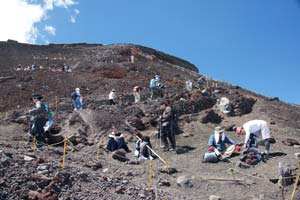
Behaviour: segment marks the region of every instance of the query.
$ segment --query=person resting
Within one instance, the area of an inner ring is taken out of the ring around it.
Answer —
[[[240,146],[236,144],[236,142],[231,139],[224,133],[224,129],[220,126],[217,126],[214,133],[210,136],[208,143],[208,152],[205,153],[204,158],[204,162],[210,162],[214,163],[219,161],[220,160],[225,161],[225,162],[230,160],[228,160],[234,151],[240,152],[239,151],[241,150]]]
[[[106,148],[107,150],[112,152],[119,149],[123,149],[128,153],[132,151],[128,148],[128,147],[126,143],[123,135],[114,128],[112,132],[108,137],[109,138],[108,141]]]

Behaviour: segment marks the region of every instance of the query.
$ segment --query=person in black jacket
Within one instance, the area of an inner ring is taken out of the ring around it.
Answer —
[[[161,124],[161,137],[160,135],[163,145],[164,152],[165,151],[174,151],[176,147],[176,144],[174,131],[172,131],[173,116],[173,112],[171,106],[170,106],[168,101],[164,101],[166,102],[162,103],[161,108],[163,110],[163,114],[159,117],[159,120]]]
[[[44,134],[44,127],[49,118],[49,116],[45,105],[42,101],[43,97],[41,95],[37,94],[33,94],[31,98],[31,99],[35,105],[35,107],[31,110],[29,112],[31,116],[32,114],[33,120],[33,124],[31,127],[30,131],[31,137],[36,137],[37,140],[43,142],[44,142],[45,139]]]

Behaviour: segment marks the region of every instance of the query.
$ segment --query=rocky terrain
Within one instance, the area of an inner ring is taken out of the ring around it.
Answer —
[[[266,97],[233,85],[209,78],[208,84],[212,94],[203,95],[197,88],[190,93],[184,90],[186,80],[191,80],[195,83],[199,75],[197,67],[186,61],[150,48],[128,44],[103,45],[97,44],[52,44],[44,46],[22,44],[12,41],[0,42],[0,87],[2,94],[0,98],[0,199],[40,199],[44,200],[69,199],[181,199],[283,199],[282,192],[277,183],[279,177],[278,166],[280,162],[291,169],[294,176],[296,175],[299,149],[300,107],[282,102],[277,98]],[[241,143],[243,139],[236,136],[232,128],[252,119],[262,119],[268,121],[276,143],[271,145],[271,158],[254,166],[240,168],[238,155],[232,158],[230,163],[221,162],[216,164],[201,163],[202,157],[207,149],[207,139],[217,125],[226,127],[228,136]],[[157,134],[157,119],[160,113],[160,104],[162,99],[150,100],[149,80],[159,73],[165,86],[165,99],[171,100],[177,119],[176,138],[178,148],[176,152],[162,152]],[[125,136],[131,150],[134,150],[135,139],[134,134],[138,132],[150,136],[153,148],[167,163],[165,164],[158,159],[151,161],[138,162],[131,152],[117,160],[109,153],[103,150],[112,126],[117,127]],[[50,132],[48,144],[38,149],[34,143],[28,143],[29,117],[26,112],[33,106],[29,99],[32,93],[41,93],[54,114],[54,123]],[[73,111],[70,98],[71,92],[77,87],[81,88],[85,108],[80,111]],[[220,97],[227,97],[231,102],[233,109],[231,113],[226,115],[218,111],[215,105]],[[141,102],[135,104],[131,89],[136,85],[143,87]],[[108,105],[108,94],[113,87],[118,93],[117,105]],[[283,188],[284,197],[290,200],[293,188],[293,183]],[[39,69],[32,71],[16,70],[20,64],[22,68],[36,64]],[[72,67],[72,72],[66,72],[61,70],[64,65]],[[64,138],[66,138],[66,155],[64,160]],[[300,192],[296,189],[295,199],[300,199]],[[134,62],[129,58],[134,55]]]

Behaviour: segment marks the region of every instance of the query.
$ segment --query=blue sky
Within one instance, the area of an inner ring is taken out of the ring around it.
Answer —
[[[99,0],[31,0],[26,3],[32,5],[40,5],[43,11],[42,17],[35,21],[32,25],[37,33],[34,38],[28,41],[39,44],[52,43],[70,43],[81,42],[111,44],[116,43],[132,43],[147,46],[182,58],[196,65],[200,72],[219,80],[225,81],[271,97],[278,97],[283,101],[300,104],[299,81],[300,65],[300,0],[174,0],[111,0],[107,1]],[[45,2],[54,6],[50,9],[45,9]],[[0,40],[5,40],[0,34]],[[19,0],[4,0],[8,1],[21,1]]]

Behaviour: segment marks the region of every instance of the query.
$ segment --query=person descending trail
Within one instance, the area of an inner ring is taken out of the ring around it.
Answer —
[[[33,94],[30,99],[32,100],[34,104],[34,108],[30,110],[29,109],[29,114],[32,115],[33,119],[32,117],[33,124],[30,128],[30,136],[29,140],[32,140],[34,136],[39,142],[45,142],[44,127],[49,119],[49,115],[45,105],[42,101],[43,97],[41,95],[37,94]]]
[[[74,92],[71,95],[73,106],[74,110],[81,110],[83,105],[82,102],[82,97],[80,93],[80,89],[78,88],[76,88]]]
[[[176,148],[176,143],[174,131],[172,130],[173,116],[173,112],[171,106],[170,106],[168,101],[164,101],[161,106],[161,110],[163,110],[163,114],[158,119],[161,125],[160,127],[161,129],[161,135],[160,135],[163,145],[162,147],[164,151],[174,151]]]
[[[252,120],[247,122],[241,127],[237,127],[236,132],[239,136],[241,135],[245,135],[244,144],[244,148],[250,148],[255,147],[253,148],[258,148],[258,143],[259,145],[257,138],[260,134],[261,135],[265,146],[265,156],[267,160],[269,157],[270,146],[271,132],[269,127],[266,121],[262,120]]]
[[[116,101],[116,90],[114,89],[113,88],[109,94],[109,105],[115,105],[116,104],[115,99]]]
[[[224,161],[228,161],[228,160],[234,151],[238,151],[238,153],[241,149],[240,146],[236,144],[236,142],[231,139],[224,133],[224,129],[220,126],[216,126],[214,133],[210,136],[208,143],[208,152],[205,153],[203,162],[210,162],[215,163],[219,161],[220,160]],[[231,145],[227,147],[226,143],[227,144]]]

